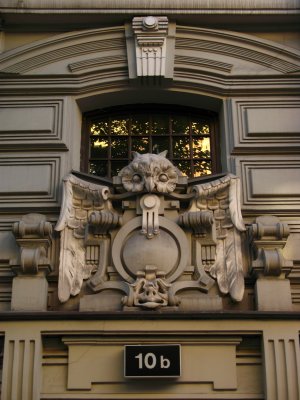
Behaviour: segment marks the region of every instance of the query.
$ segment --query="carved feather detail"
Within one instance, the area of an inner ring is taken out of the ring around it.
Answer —
[[[85,263],[85,248],[84,244],[85,230],[88,219],[93,212],[111,208],[108,200],[109,188],[105,186],[98,185],[84,181],[71,174],[63,178],[63,197],[60,217],[54,230],[61,232],[61,242],[59,270],[58,296],[61,302],[65,302],[69,299],[70,295],[74,296],[79,293],[84,279],[89,278],[94,267]]]
[[[216,279],[221,293],[225,294],[229,293],[234,301],[242,301],[244,290],[244,279],[242,258],[241,237],[242,233],[245,229],[241,213],[239,179],[233,175],[230,174],[212,182],[198,185],[193,188],[196,193],[195,207],[203,211],[207,209],[213,212],[216,235],[216,259],[209,271],[210,275]]]

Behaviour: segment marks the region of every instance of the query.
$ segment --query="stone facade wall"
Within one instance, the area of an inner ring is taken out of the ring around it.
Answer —
[[[145,0],[128,2],[127,9],[120,2],[70,1],[68,7],[61,7],[61,2],[17,1],[1,1],[3,28],[0,37],[0,307],[1,314],[0,345],[3,349],[2,396],[3,400],[71,398],[123,398],[158,398],[228,398],[295,400],[300,396],[299,359],[300,259],[300,184],[300,117],[299,74],[300,66],[299,1],[256,1],[250,9],[241,1],[187,2],[161,1],[157,7]],[[222,298],[222,311],[193,313],[181,317],[166,313],[165,317],[139,313],[136,322],[131,315],[88,314],[79,311],[80,294],[62,305],[57,296],[60,235],[54,231],[61,210],[63,177],[80,167],[82,116],[85,112],[104,107],[138,103],[160,103],[196,107],[219,113],[221,171],[236,174],[241,180],[241,209],[247,232],[244,237],[243,259],[245,279],[245,294],[242,302],[234,303],[226,296]],[[162,382],[154,389],[151,383],[123,380],[122,345],[131,343],[179,343],[182,347],[182,376],[178,381]],[[160,54],[154,66],[147,63],[147,72],[142,72],[144,48]],[[155,33],[142,26],[144,16],[159,16],[159,24]]]

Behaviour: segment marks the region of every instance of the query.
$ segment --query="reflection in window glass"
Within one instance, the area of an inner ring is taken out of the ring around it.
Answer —
[[[215,136],[213,130],[215,117],[213,113],[199,111],[194,109],[171,106],[138,105],[128,108],[124,107],[120,113],[120,107],[116,114],[113,109],[103,110],[99,113],[95,112],[86,117],[88,129],[89,149],[89,157],[86,161],[87,169],[89,173],[105,177],[116,176],[120,169],[127,165],[132,158],[132,151],[143,153],[151,152],[157,154],[166,150],[169,152],[167,156],[186,176],[195,177],[210,174],[215,170],[215,161],[213,157],[212,140]]]
[[[107,158],[108,156],[108,151],[109,143],[108,139],[104,138],[95,137],[91,137],[91,158]]]
[[[190,131],[190,122],[189,118],[182,116],[184,117],[173,117],[172,120],[172,133],[175,134],[181,134],[189,135]]]
[[[193,138],[193,154],[194,158],[210,158],[211,155],[210,150],[210,139],[206,137],[200,139],[197,137],[198,138]]]
[[[131,144],[132,151],[135,151],[141,153],[147,153],[149,150],[149,137],[132,137],[132,146]]]
[[[196,177],[210,174],[212,173],[211,168],[211,162],[209,161],[202,161],[198,160],[194,162],[194,177]]]
[[[190,142],[188,137],[174,137],[173,140],[173,157],[176,158],[185,159],[190,158]]]
[[[118,138],[112,138],[111,143],[111,152],[114,158],[127,158],[128,156],[128,137],[122,137]]]
[[[129,133],[129,120],[127,119],[114,118],[111,122],[111,135],[128,135]]]
[[[99,121],[95,123],[91,126],[91,135],[108,135],[109,133],[109,123],[106,121]]]

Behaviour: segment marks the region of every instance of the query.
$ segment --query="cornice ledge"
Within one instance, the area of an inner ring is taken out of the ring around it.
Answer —
[[[0,9],[4,13],[24,14],[45,13],[58,13],[60,14],[74,12],[78,14],[105,13],[120,13],[127,14],[135,12],[143,14],[168,12],[168,14],[180,14],[185,13],[190,14],[202,12],[212,14],[228,13],[243,14],[300,14],[300,0],[252,0],[250,3],[243,0],[212,0],[208,1],[196,0],[162,0],[158,2],[154,2],[150,0],[128,0],[125,2],[122,0],[103,0],[100,2],[97,0],[69,0],[63,3],[59,0],[45,0],[42,2],[39,0],[24,0],[21,2],[17,0],[3,0]]]

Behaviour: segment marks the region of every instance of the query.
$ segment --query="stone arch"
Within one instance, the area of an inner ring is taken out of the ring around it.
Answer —
[[[214,96],[226,96],[234,91],[247,90],[250,82],[252,92],[254,87],[258,90],[264,85],[264,78],[273,79],[272,84],[276,86],[276,76],[281,75],[293,76],[300,69],[300,52],[280,45],[245,34],[233,32],[184,26],[176,26],[174,50],[167,51],[166,58],[173,58],[173,79],[162,82],[162,86],[180,91],[201,92]],[[3,53],[0,57],[0,74],[12,79],[18,75],[18,81],[29,85],[34,92],[35,86],[44,87],[47,93],[47,86],[52,85],[52,92],[56,90],[75,93],[79,95],[97,90],[108,92],[116,87],[120,89],[136,87],[136,79],[129,80],[129,67],[135,61],[126,50],[126,38],[124,26],[112,27],[61,34]],[[149,86],[156,90],[159,86],[154,87],[147,78],[142,84],[145,88]]]

